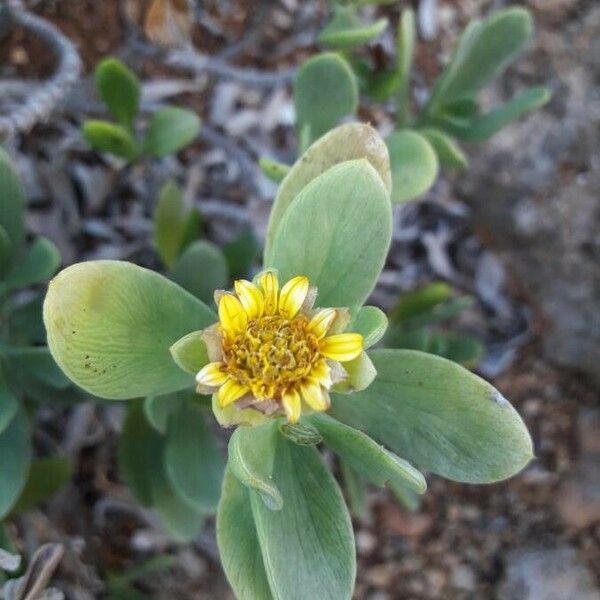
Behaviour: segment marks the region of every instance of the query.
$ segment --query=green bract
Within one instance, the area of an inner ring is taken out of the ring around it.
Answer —
[[[282,282],[302,274],[318,289],[316,307],[350,307],[340,311],[335,333],[360,332],[364,352],[344,364],[346,376],[335,384],[331,415],[303,409],[301,421],[291,424],[247,405],[227,404],[223,409],[213,397],[213,409],[220,424],[238,426],[229,443],[227,468],[222,465],[204,415],[210,405],[205,397],[193,395],[194,375],[213,359],[216,315],[213,309],[168,279],[135,265],[111,261],[86,262],[67,268],[52,281],[43,307],[49,342],[54,357],[73,381],[95,394],[111,399],[132,399],[120,444],[121,471],[136,497],[147,506],[154,507],[174,536],[185,540],[195,535],[218,501],[217,533],[224,569],[238,598],[252,600],[350,600],[356,569],[351,522],[338,486],[316,448],[321,442],[339,456],[347,482],[365,478],[378,486],[388,486],[401,501],[412,505],[427,486],[423,474],[405,460],[456,481],[489,483],[514,475],[532,459],[531,439],[520,417],[496,389],[454,362],[415,350],[365,350],[382,339],[388,320],[378,308],[364,305],[383,267],[391,237],[390,167],[385,143],[368,125],[352,124],[337,128],[313,144],[283,178],[266,235],[265,266],[277,270]],[[193,271],[194,289],[223,279],[215,276],[214,261],[205,263],[210,251],[192,245],[174,264],[173,278],[182,281]],[[400,306],[391,317],[401,323],[431,320],[431,309],[449,298],[446,289],[437,288]],[[219,305],[222,327],[238,327],[233,295]],[[178,209],[173,213],[178,242],[161,248],[181,247],[186,218]],[[360,485],[353,485],[353,502],[360,505]],[[273,272],[262,272],[266,282],[273,281]]]

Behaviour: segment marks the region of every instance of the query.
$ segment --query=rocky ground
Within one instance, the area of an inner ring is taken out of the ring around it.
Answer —
[[[439,277],[476,296],[477,304],[458,324],[485,341],[487,353],[479,368],[515,404],[533,433],[537,458],[520,477],[495,486],[477,487],[450,483],[431,476],[422,508],[414,514],[401,509],[385,492],[371,491],[369,517],[355,524],[360,569],[355,597],[360,600],[600,600],[600,416],[598,366],[600,362],[600,154],[600,7],[592,0],[529,0],[538,28],[534,49],[488,93],[488,99],[505,98],[523,83],[547,84],[554,92],[550,105],[469,152],[472,163],[466,173],[444,177],[424,201],[397,210],[392,253],[374,300],[386,308],[402,290]],[[167,175],[178,178],[203,212],[208,236],[221,244],[250,223],[261,233],[274,188],[256,172],[255,158],[265,155],[292,162],[295,151],[289,85],[292,67],[310,54],[327,6],[318,2],[249,3],[242,0],[204,3],[193,36],[196,48],[212,57],[201,64],[180,50],[157,54],[122,10],[133,2],[70,0],[30,0],[30,9],[54,22],[78,47],[87,72],[107,52],[125,57],[145,81],[144,105],[173,102],[195,108],[206,122],[199,141],[176,159],[126,170],[91,153],[77,133],[81,119],[99,112],[88,78],[80,81],[50,121],[7,141],[24,175],[30,202],[30,229],[51,237],[60,247],[66,263],[92,258],[122,258],[157,267],[150,240],[152,206],[160,183]],[[71,599],[103,598],[107,573],[126,571],[161,553],[176,558],[168,569],[141,578],[139,588],[157,598],[231,599],[219,562],[211,526],[192,546],[175,546],[158,530],[155,518],[134,506],[116,474],[114,453],[121,408],[84,406],[69,410],[44,409],[39,416],[39,444],[54,436],[79,464],[73,485],[48,505],[13,524],[27,554],[42,541],[61,541],[68,549],[56,581]],[[418,44],[418,84],[431,78],[466,20],[505,5],[502,1],[441,2],[422,2],[421,19],[437,27],[430,41]],[[16,29],[3,36],[0,26],[0,77],[6,81],[24,77],[46,77],[54,65],[25,32]],[[360,114],[386,131],[391,122],[385,110],[364,104]],[[395,23],[399,9],[392,6],[384,10]]]

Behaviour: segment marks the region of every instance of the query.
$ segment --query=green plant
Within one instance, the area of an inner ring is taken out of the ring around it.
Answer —
[[[109,261],[84,262],[65,269],[51,282],[43,309],[51,352],[65,373],[86,390],[110,400],[131,400],[121,446],[122,471],[141,502],[156,506],[176,522],[175,530],[189,535],[200,516],[218,504],[217,535],[224,569],[239,599],[342,600],[352,597],[356,566],[352,526],[341,492],[316,448],[322,441],[355,472],[375,484],[423,494],[426,479],[408,460],[435,474],[466,483],[488,483],[512,476],[532,459],[531,438],[517,413],[494,387],[454,362],[423,352],[393,349],[367,350],[383,336],[388,322],[382,311],[364,304],[376,282],[391,241],[390,169],[386,145],[368,125],[352,124],[335,129],[313,144],[295,164],[279,188],[269,224],[263,271],[252,281],[236,280],[233,292],[216,292],[217,311],[160,275],[128,263]],[[222,485],[223,462],[204,431],[210,406],[219,424],[234,428]]]
[[[54,400],[68,402],[81,396],[56,365],[45,344],[45,333],[41,316],[43,294],[37,287],[24,293],[24,289],[46,282],[59,269],[60,257],[58,250],[48,239],[40,237],[27,244],[24,218],[25,195],[17,174],[6,153],[0,148],[0,455],[2,459],[0,470],[0,520],[24,510],[51,495],[69,479],[70,465],[66,458],[51,458],[32,460],[33,453],[31,438],[30,417],[38,401]],[[44,477],[40,476],[40,470],[44,471]]]
[[[455,317],[474,303],[470,296],[453,296],[451,287],[444,283],[434,282],[401,296],[389,315],[390,325],[383,340],[386,347],[418,350],[442,356],[468,367],[474,367],[483,354],[483,347],[480,341],[472,336],[459,334],[449,331],[441,331],[435,327]]]
[[[413,113],[411,97],[411,74],[416,35],[414,14],[409,8],[403,12],[398,27],[396,42],[396,62],[392,68],[383,69],[360,52],[361,46],[376,39],[387,26],[387,19],[382,19],[373,24],[364,24],[359,15],[359,8],[366,4],[384,4],[388,1],[333,2],[332,18],[319,37],[320,42],[333,50],[313,57],[300,67],[294,85],[294,99],[297,116],[297,128],[301,152],[316,139],[339,123],[342,118],[354,114],[358,105],[358,89],[374,101],[385,102],[395,101],[395,131],[387,137],[392,173],[392,202],[399,203],[419,198],[430,189],[438,177],[440,166],[450,169],[464,169],[469,161],[456,140],[473,143],[484,141],[527,112],[542,106],[550,99],[550,92],[544,87],[534,87],[526,89],[504,104],[483,113],[478,102],[479,92],[487,86],[518,58],[531,41],[533,25],[530,13],[525,8],[513,7],[499,11],[483,20],[473,20],[467,25],[450,60],[432,86],[428,100]],[[266,175],[276,181],[281,181],[289,169],[286,165],[263,159],[260,165]]]
[[[159,195],[154,215],[154,242],[160,257],[168,272],[170,278],[204,302],[211,302],[214,290],[218,288],[228,287],[232,278],[246,277],[252,264],[258,256],[260,248],[252,229],[246,229],[221,249],[212,242],[200,239],[202,218],[198,208],[188,206],[178,186],[170,180],[163,187]],[[203,265],[204,269],[200,271],[197,265]]]
[[[135,74],[121,62],[114,58],[105,58],[98,64],[95,74],[96,87],[108,110],[116,122],[101,120],[86,120],[82,127],[83,136],[93,148],[132,162],[148,156],[163,157],[177,152],[192,142],[200,131],[201,121],[194,112],[176,107],[166,107],[152,113],[141,138],[137,133],[140,128],[137,123],[140,107],[140,84]]]

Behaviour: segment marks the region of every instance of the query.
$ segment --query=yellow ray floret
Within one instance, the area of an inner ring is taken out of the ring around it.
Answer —
[[[268,413],[285,413],[289,422],[297,422],[303,409],[322,411],[329,409],[333,372],[337,381],[346,374],[340,364],[352,360],[361,353],[363,346],[362,335],[355,333],[339,333],[328,335],[336,319],[345,309],[325,308],[310,314],[309,304],[312,297],[308,278],[301,276],[294,277],[280,288],[276,273],[267,270],[258,277],[257,284],[244,280],[237,280],[234,285],[235,293],[221,293],[218,302],[219,320],[216,355],[220,360],[207,364],[197,375],[198,391],[202,393],[215,393],[218,404],[223,408],[242,399],[245,406],[250,406]]]

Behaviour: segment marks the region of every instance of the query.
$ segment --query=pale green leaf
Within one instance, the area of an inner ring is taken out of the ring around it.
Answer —
[[[195,140],[201,130],[201,120],[195,113],[189,110],[177,107],[168,107],[159,110],[151,118],[143,143],[144,152],[157,157],[163,157],[177,152]]]
[[[270,511],[255,491],[250,493],[257,535],[270,588],[275,600],[351,600],[356,569],[355,549],[351,522],[341,493],[335,481],[315,448],[297,445],[280,435],[275,456],[273,477],[283,497],[283,509],[279,511]]]
[[[138,151],[137,144],[131,133],[125,128],[120,125],[100,120],[89,120],[84,122],[82,129],[83,136],[90,145],[95,149],[101,152],[106,152],[127,160],[132,160],[137,157]]]
[[[337,125],[342,118],[355,112],[358,104],[358,88],[355,76],[346,60],[336,53],[324,53],[314,56],[302,65],[298,71],[294,84],[294,101],[297,117],[298,131],[308,125],[310,129],[310,139],[315,140]]]
[[[366,158],[380,176],[387,190],[391,191],[391,178],[389,158],[387,147],[375,129],[369,125],[361,123],[349,123],[334,129],[311,145],[292,167],[289,173],[281,183],[271,212],[267,235],[265,250],[266,260],[270,257],[272,244],[284,214],[303,188],[316,178],[335,165],[349,160]]]
[[[29,425],[24,409],[19,409],[9,424],[0,435],[0,456],[2,460],[0,468],[0,519],[8,514],[19,497],[26,483],[29,470],[32,452]]]
[[[533,87],[522,92],[509,101],[485,114],[478,115],[472,118],[466,128],[459,130],[458,135],[463,139],[469,141],[482,141],[489,138],[511,122],[517,119],[527,112],[534,110],[542,106],[548,102],[551,96],[549,90],[544,87]]]
[[[189,390],[157,396],[149,396],[144,399],[143,408],[146,419],[156,431],[164,435],[166,433],[169,418],[179,409],[180,405],[188,399],[190,394]]]
[[[337,419],[361,430],[393,451],[420,466],[450,479],[472,483],[489,483],[505,479],[519,472],[533,457],[532,442],[526,427],[514,408],[492,385],[453,362],[430,354],[408,350],[376,350],[369,353],[379,374],[376,379],[366,390],[349,396],[334,396],[331,414]]]
[[[0,225],[8,238],[9,250],[4,250],[3,255],[5,259],[0,264],[0,276],[7,271],[15,254],[20,250],[25,238],[24,214],[26,202],[23,188],[14,166],[7,153],[0,146]]]
[[[223,459],[217,445],[213,434],[206,424],[200,410],[189,401],[180,404],[175,412],[169,417],[166,438],[165,457],[164,457],[167,476],[172,486],[191,507],[201,512],[207,512],[216,510],[220,494],[224,468]]]
[[[533,25],[529,11],[520,7],[512,7],[495,13],[483,21],[472,21],[466,28],[448,65],[434,86],[426,110],[429,115],[435,113],[440,106],[473,96],[482,88],[492,82],[522,52],[532,37]]]
[[[388,326],[388,319],[384,312],[380,309],[374,306],[365,306],[361,307],[348,328],[348,331],[360,333],[363,337],[363,347],[366,349],[372,346],[382,339]]]
[[[7,289],[12,290],[28,286],[45,282],[53,276],[59,268],[61,261],[60,253],[55,245],[50,240],[40,237],[35,240],[22,260],[16,263],[6,277],[4,283]]]
[[[234,431],[229,443],[229,455],[228,466],[232,473],[246,486],[257,491],[263,500],[266,506],[272,510],[281,510],[283,506],[283,499],[272,476],[278,432],[276,420],[271,419],[263,424],[252,427],[240,426]]]
[[[423,135],[411,130],[403,130],[392,133],[386,140],[389,152],[392,177],[392,202],[399,203],[414,199],[422,195],[430,189],[435,182],[438,174],[439,167],[437,155],[431,145]]]
[[[450,168],[463,169],[468,166],[468,160],[466,156],[455,141],[449,136],[438,129],[430,128],[420,130],[420,133],[426,137],[434,149],[442,166]]]
[[[350,6],[341,6],[337,5],[334,10],[333,18],[318,36],[319,42],[336,50],[348,50],[367,43],[379,37],[388,25],[388,20],[384,18],[378,20],[371,24],[364,24],[356,13],[354,8]]]
[[[136,76],[127,66],[117,59],[113,58],[105,58],[97,66],[95,72],[95,82],[102,99],[115,119],[124,127],[131,128],[139,110],[140,94],[140,85]]]
[[[144,412],[144,400],[136,400],[129,404],[127,415],[119,444],[119,465],[121,474],[137,500],[145,506],[154,508],[158,513],[165,528],[176,540],[183,542],[191,541],[202,529],[205,517],[203,513],[196,510],[181,497],[169,482],[164,468],[165,440],[147,421]]]
[[[420,494],[425,492],[427,487],[426,482],[422,474],[409,463],[382,447],[365,434],[360,431],[342,423],[323,413],[315,413],[308,418],[315,425],[323,437],[325,444],[335,453],[340,456],[369,481],[374,484],[383,487],[393,482],[398,482],[409,487],[413,491]]]
[[[0,436],[12,421],[19,407],[19,403],[13,392],[9,387],[2,368],[0,365]]]
[[[129,263],[114,261],[92,261],[74,265],[62,271],[50,284],[44,307],[44,321],[47,329],[49,346],[55,360],[67,375],[82,388],[101,397],[111,399],[128,399],[141,396],[163,394],[185,388],[192,383],[190,376],[179,368],[172,359],[168,348],[185,335],[214,323],[218,318],[208,307],[174,283],[156,273]]]
[[[187,206],[179,186],[173,181],[168,181],[161,189],[154,214],[154,241],[160,256],[166,266],[170,268],[188,244],[200,235],[200,216],[197,210]]]
[[[35,460],[31,464],[26,484],[18,500],[12,510],[10,515],[15,515],[20,514],[39,504],[47,500],[67,485],[71,477],[72,471],[72,465],[69,459],[65,457],[49,457]]]
[[[203,331],[193,331],[175,342],[169,349],[172,357],[176,364],[183,370],[188,373],[195,375],[209,362],[208,350],[202,336]]]
[[[214,291],[218,289],[223,289],[227,287],[229,276],[228,266],[223,252],[213,243],[203,240],[194,242],[188,246],[175,262],[170,273],[171,278],[185,289],[204,302],[209,304],[213,301]]]
[[[224,484],[217,517],[217,538],[222,565],[228,580],[235,593],[237,600],[274,600],[269,587],[260,548],[251,507],[250,492],[233,474],[228,466],[225,473]]]
[[[277,269],[283,282],[297,275],[304,275],[319,289],[318,302],[320,306],[344,306],[353,307],[362,305],[373,289],[384,264],[391,238],[391,207],[387,191],[379,175],[366,159],[344,162],[333,167],[307,185],[288,209],[279,227],[266,265]]]

